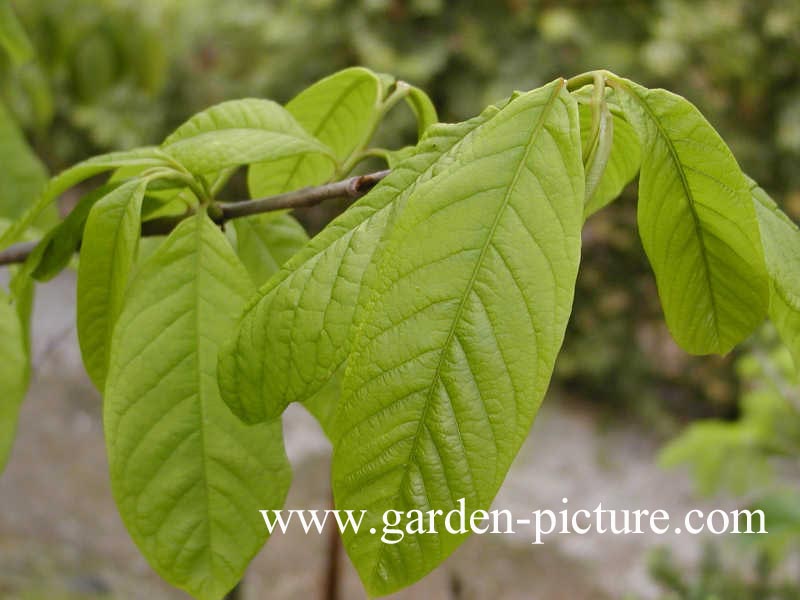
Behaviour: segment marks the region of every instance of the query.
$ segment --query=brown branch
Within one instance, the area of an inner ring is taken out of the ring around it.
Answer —
[[[222,202],[215,204],[220,212],[214,219],[220,225],[230,220],[279,210],[313,206],[327,200],[337,198],[357,199],[364,195],[390,172],[386,170],[353,177],[340,181],[311,187],[263,198],[237,202]],[[166,235],[193,213],[188,213],[173,217],[163,217],[142,223],[142,236]],[[0,252],[0,266],[24,262],[36,246],[38,242],[22,242],[8,247]]]

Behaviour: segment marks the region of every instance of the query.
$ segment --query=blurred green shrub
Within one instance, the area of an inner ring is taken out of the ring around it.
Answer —
[[[677,563],[668,549],[660,548],[650,556],[649,571],[654,580],[665,590],[661,600],[800,600],[800,582],[776,571],[775,565],[765,553],[759,554],[752,564],[744,564],[740,557],[733,565],[727,564],[722,558],[718,547],[714,545],[706,545],[697,567],[690,572]]]
[[[708,547],[697,581],[691,584],[682,577],[666,553],[655,556],[651,571],[655,579],[677,594],[677,598],[717,598],[769,599],[800,598],[800,581],[776,583],[775,571],[790,557],[800,557],[800,488],[787,486],[786,481],[797,481],[800,452],[800,388],[797,375],[788,350],[779,343],[771,326],[752,342],[751,349],[737,361],[737,371],[743,382],[741,413],[736,420],[728,421],[710,419],[694,422],[680,435],[662,449],[660,459],[662,466],[688,465],[698,491],[705,496],[727,491],[742,497],[747,509],[763,511],[767,535],[747,534],[736,538],[756,561],[755,577],[743,577],[723,567],[715,557],[716,549]]]

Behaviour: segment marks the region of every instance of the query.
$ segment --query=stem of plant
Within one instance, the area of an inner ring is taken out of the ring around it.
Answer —
[[[327,534],[328,534],[328,548],[326,570],[322,598],[325,600],[338,600],[339,596],[339,557],[341,545],[339,532],[338,528],[334,526],[329,522]],[[334,501],[331,495],[330,506],[334,509]]]
[[[221,225],[230,220],[280,210],[312,206],[327,200],[337,198],[357,199],[364,195],[389,174],[389,170],[384,170],[352,177],[339,181],[258,199],[236,202],[217,203],[214,207],[219,209],[213,217],[216,222]],[[192,214],[191,210],[183,215],[156,219],[142,223],[142,236],[165,235],[172,231],[178,224]],[[36,246],[38,242],[22,242],[8,247],[0,252],[0,266],[20,263],[24,262]]]

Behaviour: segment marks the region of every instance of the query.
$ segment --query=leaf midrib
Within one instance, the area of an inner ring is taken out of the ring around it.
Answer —
[[[212,527],[212,516],[210,506],[211,489],[209,483],[206,453],[205,424],[205,398],[201,362],[203,338],[200,334],[201,327],[200,310],[200,290],[199,277],[201,266],[200,256],[203,243],[203,231],[205,215],[205,211],[201,210],[195,218],[197,222],[195,229],[195,248],[193,266],[195,272],[192,301],[195,305],[195,365],[197,381],[197,393],[200,419],[199,428],[199,435],[202,450],[200,454],[201,469],[203,480],[203,486],[205,490],[205,510],[207,519],[208,557],[210,570],[214,572],[214,558]]]
[[[646,112],[648,117],[655,126],[660,136],[663,140],[678,173],[686,196],[700,246],[700,253],[703,261],[705,280],[708,288],[712,311],[713,327],[716,345],[719,346],[721,342],[721,334],[719,328],[719,321],[715,290],[711,280],[711,269],[707,254],[705,238],[699,217],[695,208],[695,200],[684,171],[682,163],[675,147],[670,138],[652,110],[645,100],[629,86],[623,84],[630,96],[634,97]]]
[[[550,112],[564,85],[565,81],[561,80],[542,109],[537,122],[532,131],[527,145],[501,204],[477,259],[470,278],[457,308],[446,339],[442,345],[434,374],[426,395],[426,401],[419,419],[417,429],[413,436],[412,447],[408,460],[403,466],[403,474],[394,497],[399,497],[402,489],[406,485],[410,472],[409,466],[414,462],[419,445],[420,436],[431,404],[434,391],[441,377],[441,373],[445,360],[446,352],[452,343],[469,295],[473,288],[482,264],[500,221],[509,203],[513,191],[516,187],[520,176],[527,163],[527,159]],[[379,548],[377,559],[373,568],[372,575],[373,581],[379,578],[378,569],[385,552],[385,544]]]

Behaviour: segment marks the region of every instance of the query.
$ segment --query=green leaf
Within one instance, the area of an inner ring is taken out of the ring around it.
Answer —
[[[246,422],[256,423],[278,416],[290,402],[308,400],[330,381],[341,368],[348,353],[348,333],[357,310],[361,279],[393,214],[419,182],[430,178],[444,163],[438,162],[449,149],[465,140],[470,132],[499,112],[496,107],[489,107],[482,115],[465,123],[433,126],[411,156],[399,164],[372,190],[331,223],[293,258],[260,290],[258,295],[249,305],[234,337],[221,352],[219,373],[222,396],[234,412]],[[315,410],[316,415],[326,411]]]
[[[228,334],[253,288],[248,276],[220,229],[202,212],[182,222],[136,273],[114,334],[105,398],[105,421],[113,495],[132,538],[154,569],[166,580],[199,599],[217,600],[241,579],[247,565],[269,535],[258,510],[279,509],[283,504],[291,475],[283,447],[280,421],[249,428],[241,424],[220,400],[215,376],[218,346]]]
[[[382,86],[377,76],[367,69],[356,67],[340,71],[317,82],[300,93],[286,105],[286,109],[305,130],[330,148],[337,162],[342,163],[355,151],[367,143],[372,133],[375,121],[379,116]],[[252,197],[267,196],[312,185],[324,183],[333,177],[336,165],[328,159],[315,154],[307,154],[300,156],[251,166],[248,172],[248,186]]]
[[[446,533],[442,516],[435,517],[437,534],[408,534],[393,546],[368,533],[371,527],[381,530],[381,517],[387,510],[451,511],[463,497],[467,514],[478,509],[488,509],[531,425],[546,390],[570,314],[580,254],[580,230],[583,223],[584,180],[577,105],[560,79],[542,88],[516,97],[499,114],[472,133],[469,141],[447,153],[440,162],[447,167],[414,189],[388,234],[377,267],[365,276],[362,308],[348,360],[334,432],[333,486],[337,509],[367,509],[361,534],[343,533],[348,553],[370,595],[385,595],[418,580],[447,558],[466,536]]]
[[[163,149],[194,174],[212,174],[228,167],[281,159],[311,153],[317,154],[330,161],[330,150],[306,132],[287,110],[272,101],[251,98],[224,102],[195,115],[164,140]]]
[[[279,270],[281,266],[302,248],[308,241],[308,236],[300,223],[288,213],[269,213],[236,220],[232,223],[236,231],[237,253],[240,259],[247,269],[256,285],[260,286]]]
[[[629,81],[619,79],[614,82],[623,93],[619,95],[628,118],[639,132],[643,147],[639,189],[638,224],[643,245],[654,271],[668,327],[680,347],[693,354],[725,353],[749,335],[766,317],[769,292],[758,226],[746,179],[725,143],[694,106],[683,98],[661,89],[649,90]]]
[[[30,352],[29,325],[33,296],[33,286],[29,277],[13,276],[9,293],[0,288],[0,474],[4,469],[10,454],[15,436],[20,406],[26,393],[30,377]]]
[[[4,48],[11,58],[13,63],[18,64],[24,63],[33,57],[34,51],[31,43],[22,26],[16,16],[12,8],[9,0],[3,0],[0,4],[0,47]]]
[[[29,146],[22,132],[12,118],[5,106],[0,101],[0,165],[2,165],[2,174],[0,178],[0,217],[11,219],[17,218],[23,211],[27,202],[38,194],[47,180],[47,173],[45,168]]]
[[[770,278],[770,293],[769,316],[775,325],[781,338],[791,352],[796,369],[800,370],[800,231],[797,226],[755,182],[751,180],[751,191],[760,228],[767,270]]]
[[[418,87],[402,82],[398,82],[398,86],[404,85],[408,87],[408,94],[405,99],[414,114],[417,121],[418,131],[418,135],[420,139],[428,127],[438,122],[438,117],[436,109],[434,105],[426,93]]]
[[[148,180],[138,179],[121,185],[106,195],[92,207],[85,225],[80,253],[77,288],[77,321],[78,337],[85,368],[96,387],[102,391],[104,387],[113,330],[116,320],[122,309],[130,272],[135,262],[141,227],[141,207]]]
[[[636,133],[629,123],[619,114],[611,110],[611,116],[613,133],[611,151],[601,177],[593,194],[586,204],[584,213],[587,218],[616,199],[620,194],[625,186],[635,177],[641,163],[641,147]],[[582,144],[585,148],[590,141],[592,126],[592,118],[591,107],[584,104],[579,104]]]
[[[103,172],[127,166],[170,166],[169,157],[157,148],[145,147],[129,151],[108,153],[91,158],[65,170],[51,179],[23,214],[8,228],[0,236],[0,249],[4,248],[18,240],[33,223],[39,215],[63,192],[84,180]]]
[[[47,281],[51,279],[68,266],[80,244],[85,223],[91,209],[100,199],[114,189],[115,185],[104,185],[84,195],[66,217],[43,237],[26,262],[32,277],[39,281]]]

